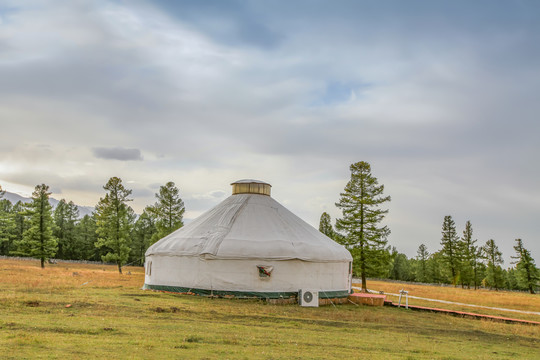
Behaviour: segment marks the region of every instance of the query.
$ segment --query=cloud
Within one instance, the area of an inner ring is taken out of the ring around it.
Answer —
[[[42,182],[61,188],[65,198],[93,206],[103,194],[102,185],[113,175],[134,183],[134,208],[139,211],[156,200],[152,194],[167,181],[174,181],[181,190],[189,217],[209,209],[230,193],[230,182],[243,178],[257,178],[271,182],[273,196],[316,227],[322,211],[329,211],[334,219],[340,215],[334,204],[347,181],[349,164],[361,160],[370,161],[375,174],[393,198],[387,223],[392,229],[390,243],[411,256],[422,241],[432,250],[438,249],[442,216],[452,214],[459,225],[470,219],[481,242],[489,236],[506,243],[505,255],[512,253],[512,238],[535,239],[540,234],[530,214],[538,214],[540,170],[535,164],[540,153],[537,90],[540,79],[539,5],[524,1],[518,5],[477,1],[472,4],[461,2],[390,1],[386,3],[342,0],[330,3],[318,1],[204,1],[145,1],[125,2],[95,1],[59,2],[43,0],[37,7],[34,2],[11,1],[10,11],[1,13],[0,112],[4,137],[0,145],[0,180],[29,187]]]
[[[140,149],[130,149],[118,147],[108,148],[101,147],[97,147],[92,149],[93,154],[96,158],[105,159],[117,160],[124,161],[142,161],[143,159]]]
[[[251,6],[242,1],[236,0],[225,2],[218,0],[209,0],[199,4],[189,1],[167,1],[159,0],[151,2],[153,5],[165,9],[167,13],[184,22],[188,23],[218,41],[230,45],[236,45],[253,46],[263,48],[272,48],[278,46],[284,37],[277,29],[273,29],[269,27],[266,22],[260,20],[265,17],[265,12],[255,6]]]

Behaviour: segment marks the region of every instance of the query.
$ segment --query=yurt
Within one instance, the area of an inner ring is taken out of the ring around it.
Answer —
[[[305,222],[271,197],[271,184],[256,180],[240,180],[232,184],[232,195],[216,206],[186,225],[155,243],[146,252],[144,289],[148,289],[213,296],[256,297],[269,299],[296,298],[300,291],[315,291],[321,299],[344,298],[348,296],[351,288],[352,257],[346,249]]]

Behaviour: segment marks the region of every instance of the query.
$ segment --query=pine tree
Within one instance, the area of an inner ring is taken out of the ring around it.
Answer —
[[[14,235],[14,244],[22,242],[24,233],[29,227],[29,216],[27,212],[27,205],[19,201],[12,207],[12,213],[14,217],[15,226]]]
[[[344,237],[338,240],[351,251],[354,261],[362,280],[362,291],[367,292],[366,278],[386,267],[388,263],[385,248],[390,231],[387,226],[379,226],[388,211],[378,208],[383,204],[391,200],[390,196],[383,196],[384,185],[379,185],[377,179],[372,175],[369,163],[363,161],[350,165],[351,177],[344,190],[340,195],[340,199],[336,206],[342,210],[343,218],[337,219],[336,226],[337,230],[344,232]]]
[[[523,289],[518,285],[517,277],[516,276],[517,270],[514,268],[508,268],[505,272],[505,288],[511,290],[519,290]]]
[[[431,254],[427,262],[428,276],[428,283],[448,283],[448,279],[449,277],[448,273],[449,271],[447,267],[444,259],[444,255],[442,254],[442,250]]]
[[[82,255],[80,251],[80,244],[78,244],[75,228],[76,223],[79,216],[79,211],[76,205],[71,200],[68,204],[63,198],[58,204],[54,212],[54,217],[55,225],[54,234],[58,240],[58,257],[64,259],[80,259]]]
[[[58,250],[56,255],[60,259],[66,259],[64,256],[64,248],[63,250],[65,240],[64,239],[65,209],[67,205],[66,200],[61,199],[57,205],[53,212],[54,227],[53,228],[53,235],[57,238],[58,242]]]
[[[441,244],[442,246],[441,253],[445,262],[447,265],[451,275],[452,283],[456,287],[459,273],[460,261],[460,255],[458,241],[458,237],[456,231],[455,224],[451,216],[448,215],[444,217],[442,228],[442,235]]]
[[[72,200],[67,203],[66,214],[66,221],[65,234],[66,244],[65,251],[66,249],[66,254],[69,258],[74,260],[82,258],[81,245],[77,236],[75,229],[77,223],[79,218],[79,210]]]
[[[332,239],[335,239],[335,232],[331,223],[331,219],[330,215],[326,212],[323,212],[320,218],[319,231],[325,235]]]
[[[52,258],[56,254],[57,248],[57,241],[52,232],[53,221],[52,216],[52,207],[49,202],[49,186],[42,184],[36,186],[32,196],[32,201],[28,207],[27,213],[29,216],[29,228],[24,232],[22,241],[18,245],[18,252],[22,254],[41,259],[41,267],[44,268],[45,264],[45,260]]]
[[[1,199],[0,202],[0,255],[8,255],[12,249],[12,245],[15,238],[15,233],[16,229],[15,218],[13,211],[13,206],[9,200],[5,199]],[[0,190],[0,196],[2,193]]]
[[[471,262],[473,266],[473,277],[474,289],[477,290],[481,283],[481,281],[484,276],[485,270],[485,266],[481,263],[482,257],[482,248],[478,246],[474,245],[471,249]]]
[[[418,249],[417,252],[417,257],[416,257],[419,263],[418,271],[417,276],[417,281],[424,282],[426,282],[427,278],[427,261],[430,255],[425,244],[421,244]]]
[[[497,290],[501,287],[503,279],[501,266],[499,266],[503,264],[502,254],[499,250],[493,239],[489,239],[485,244],[482,249],[487,264],[487,268],[486,279],[489,286],[493,287]]]
[[[478,246],[475,245],[477,240],[472,237],[473,231],[471,222],[467,221],[461,238],[459,242],[459,249],[462,256],[461,261],[461,272],[460,276],[462,284],[467,284],[469,289],[472,282],[477,290],[478,282],[478,264],[480,253]]]
[[[98,238],[96,231],[97,231],[97,226],[95,216],[86,215],[75,225],[75,235],[78,243],[80,247],[79,251],[81,255],[80,254],[80,258],[84,260],[92,260],[97,261],[101,260],[101,255],[99,249],[100,248],[96,248],[95,244]]]
[[[534,288],[536,287],[538,282],[540,279],[539,269],[536,267],[535,262],[530,253],[530,251],[524,248],[523,243],[521,239],[515,239],[516,243],[514,249],[516,252],[516,256],[511,257],[516,260],[513,264],[516,264],[516,278],[518,285],[524,288],[528,289],[531,294],[535,294]]]
[[[134,217],[133,210],[127,204],[131,199],[128,198],[132,192],[124,187],[120,178],[112,176],[104,187],[107,193],[103,199],[102,197],[96,207],[96,213],[98,240],[95,247],[103,248],[107,251],[106,255],[102,256],[102,261],[107,262],[115,262],[118,266],[119,273],[122,273],[122,267],[128,259],[131,250],[130,245],[131,244],[130,233]]]
[[[145,208],[143,212],[139,217],[136,222],[133,229],[132,234],[133,241],[132,248],[132,260],[139,263],[140,265],[144,265],[144,259],[145,253],[148,248],[152,243],[152,239],[157,230],[156,228],[154,219],[151,214],[149,208]]]
[[[411,268],[411,264],[409,260],[405,254],[397,252],[393,257],[393,265],[390,274],[390,279],[404,281],[409,281],[413,280]]]
[[[183,226],[183,215],[185,211],[184,203],[179,195],[179,189],[176,187],[174,182],[169,182],[165,185],[160,187],[159,193],[154,194],[158,200],[150,209],[156,221],[157,232],[153,235],[153,242],[154,242],[168,235]]]

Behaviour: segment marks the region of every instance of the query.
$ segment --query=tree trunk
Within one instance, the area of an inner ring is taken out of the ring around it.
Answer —
[[[368,292],[367,290],[366,277],[365,272],[362,272],[361,276],[362,282],[362,291],[363,293],[367,293]]]
[[[45,261],[44,257],[41,257],[40,261],[41,259],[41,268],[44,268],[45,266]]]
[[[122,267],[120,262],[117,263],[118,267],[119,273],[122,274]]]
[[[457,280],[456,272],[453,266],[451,266],[451,270],[452,280],[454,287],[458,287]]]
[[[362,287],[362,291],[363,293],[367,293],[366,272],[366,266],[365,262],[366,262],[364,250],[365,250],[363,244],[361,244],[360,247],[360,267],[361,271]]]

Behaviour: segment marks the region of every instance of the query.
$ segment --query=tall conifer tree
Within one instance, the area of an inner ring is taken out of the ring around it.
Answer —
[[[490,287],[494,287],[497,291],[501,287],[503,279],[503,271],[500,265],[503,265],[502,252],[498,248],[493,239],[489,239],[486,243],[482,248],[487,265],[486,279]]]
[[[132,247],[132,257],[133,261],[137,262],[141,265],[145,264],[144,263],[144,259],[145,253],[149,246],[153,243],[153,239],[155,234],[157,230],[155,224],[155,220],[151,213],[148,206],[139,217],[135,223],[132,233],[133,242]]]
[[[535,289],[540,279],[539,269],[536,267],[535,262],[530,253],[530,251],[523,247],[523,243],[521,239],[516,239],[516,245],[513,247],[516,252],[516,256],[511,257],[517,261],[513,262],[516,264],[516,278],[519,286],[528,289],[531,294],[535,294]]]
[[[57,205],[53,212],[54,227],[53,228],[53,235],[57,238],[58,242],[58,249],[57,254],[58,258],[62,259],[66,259],[64,256],[64,242],[65,242],[64,238],[65,218],[65,209],[67,205],[66,201],[62,198]]]
[[[12,249],[12,244],[15,238],[16,225],[15,220],[15,216],[13,210],[13,206],[10,201],[6,199],[0,199],[0,255],[8,255]]]
[[[96,243],[96,247],[103,248],[107,251],[106,255],[102,256],[102,260],[106,262],[115,262],[118,267],[119,273],[122,273],[122,267],[128,259],[131,250],[130,246],[131,242],[130,233],[134,217],[133,210],[126,203],[133,200],[128,198],[132,192],[124,187],[120,178],[112,176],[104,187],[107,193],[103,199],[102,197],[96,207],[98,241]]]
[[[430,254],[429,253],[425,244],[421,244],[418,249],[417,251],[417,255],[416,260],[417,258],[419,265],[418,263],[417,281],[424,282],[426,282],[428,277],[427,266],[427,262]]]
[[[332,239],[335,239],[335,232],[331,223],[331,219],[330,215],[326,212],[323,212],[320,218],[319,231],[325,235]]]
[[[24,232],[22,241],[18,243],[18,252],[24,255],[35,257],[40,259],[42,269],[45,265],[45,261],[55,256],[57,249],[57,241],[52,232],[53,221],[52,214],[52,207],[49,202],[49,186],[42,184],[36,186],[32,196],[32,201],[28,206],[27,213],[29,217],[29,228]]]
[[[379,226],[389,210],[379,208],[381,205],[391,200],[390,196],[383,196],[384,185],[379,185],[377,178],[371,174],[371,167],[369,163],[362,161],[350,165],[351,177],[344,190],[340,195],[340,199],[336,206],[342,210],[343,218],[337,219],[336,226],[337,230],[341,231],[345,234],[339,241],[350,250],[362,280],[362,291],[367,292],[366,278],[371,275],[375,275],[389,264],[385,247],[390,230],[387,226]]]
[[[476,245],[477,240],[473,238],[473,230],[471,222],[467,221],[461,238],[459,244],[459,248],[461,255],[461,271],[460,276],[462,284],[466,284],[470,289],[470,284],[473,283],[476,290],[478,283],[478,262],[481,254],[479,249]]]
[[[444,259],[444,255],[442,254],[442,250],[431,254],[427,262],[428,274],[428,282],[435,283],[449,283],[449,278],[448,274],[449,272]]]
[[[54,233],[58,240],[58,257],[64,259],[81,259],[82,254],[80,250],[80,244],[78,244],[78,239],[75,232],[76,223],[79,216],[79,211],[76,205],[71,200],[68,204],[63,198],[55,208],[54,213],[55,228]]]
[[[154,242],[168,235],[183,226],[183,215],[185,211],[184,203],[179,194],[179,189],[176,187],[174,182],[169,182],[159,188],[159,193],[154,194],[158,200],[154,205],[148,209],[152,214],[155,219],[155,224],[157,231],[153,237],[153,242]]]
[[[451,216],[448,215],[444,217],[442,228],[442,236],[441,243],[442,247],[441,252],[442,256],[449,269],[454,286],[457,286],[457,282],[459,273],[460,259],[460,254],[455,224]]]
[[[79,247],[80,258],[86,260],[93,260],[97,261],[101,260],[98,247],[97,249],[95,245],[97,241],[98,237],[96,232],[97,228],[96,220],[94,216],[86,215],[75,225],[75,235],[77,239],[77,243]]]
[[[14,243],[19,243],[22,241],[24,232],[29,228],[29,216],[27,212],[27,205],[21,202],[22,201],[17,201],[13,206],[12,211],[14,218],[15,224],[15,228],[14,232],[15,236],[14,239]]]

